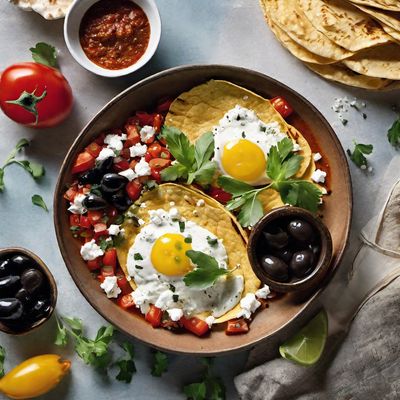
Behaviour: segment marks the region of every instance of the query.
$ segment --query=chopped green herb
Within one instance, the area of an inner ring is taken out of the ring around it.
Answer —
[[[57,327],[57,331],[56,338],[54,342],[57,346],[66,346],[66,345],[68,341],[67,331],[61,320],[57,317],[56,316]]]
[[[192,238],[193,237],[189,236],[185,238],[184,241],[184,242],[189,244],[192,243]]]
[[[400,116],[393,124],[391,128],[388,131],[388,132],[387,136],[390,143],[393,147],[398,148],[400,145]]]
[[[174,293],[176,289],[174,285],[170,284],[169,285],[169,289]]]
[[[179,221],[179,226],[180,232],[181,232],[183,233],[185,229],[185,222],[183,221]]]
[[[130,383],[133,375],[136,371],[136,367],[134,361],[134,347],[132,343],[128,342],[124,342],[121,346],[126,352],[127,356],[117,361],[116,364],[119,368],[119,372],[116,376],[116,380],[122,381],[126,383]]]
[[[156,377],[161,377],[162,374],[168,370],[168,358],[166,354],[160,351],[156,351],[154,354],[153,362],[153,366],[151,372],[152,375]]]
[[[141,254],[139,253],[134,253],[134,260],[143,260],[143,258]]]
[[[116,218],[114,222],[114,224],[119,225],[121,225],[124,221],[125,218],[123,214],[119,214]]]
[[[141,270],[143,269],[143,267],[139,265],[135,265],[135,268]]]
[[[369,144],[359,144],[355,142],[354,143],[355,147],[352,153],[349,149],[347,149],[347,153],[348,155],[355,165],[362,169],[366,169],[368,166],[368,161],[365,155],[368,155],[372,153],[373,149],[373,145]]]
[[[38,63],[51,67],[57,67],[57,51],[55,47],[43,42],[39,42],[32,48],[30,48],[32,55],[33,60]]]
[[[80,227],[78,226],[73,225],[75,226],[70,226],[70,230],[73,232],[79,231],[80,229]]]
[[[32,200],[31,198],[33,204],[44,209],[44,210],[48,212],[48,209],[46,204],[43,199],[40,195],[35,194],[35,195],[32,196]]]
[[[107,239],[101,239],[99,243],[99,247],[104,251],[108,250],[110,248],[114,247],[113,239],[109,238],[105,238]]]
[[[208,237],[206,238],[209,245],[213,247],[217,246],[218,244],[218,239],[216,238],[211,238],[210,236],[206,236]]]

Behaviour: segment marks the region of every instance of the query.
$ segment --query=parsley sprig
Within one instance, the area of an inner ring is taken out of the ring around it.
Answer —
[[[373,149],[373,145],[371,144],[361,144],[354,142],[354,150],[347,149],[347,153],[348,155],[355,165],[362,169],[366,169],[368,166],[368,161],[365,155],[369,155],[372,153]]]
[[[238,219],[242,226],[247,227],[255,225],[263,215],[263,207],[261,201],[257,198],[261,192],[271,188],[279,193],[283,203],[301,207],[309,210],[313,212],[317,211],[322,193],[317,186],[308,181],[302,180],[298,180],[293,178],[299,169],[303,158],[293,153],[293,143],[290,139],[285,138],[276,145],[278,146],[272,146],[269,153],[266,173],[272,182],[264,187],[257,188],[245,183],[226,176],[219,177],[218,182],[221,187],[226,191],[232,194],[232,198],[227,204],[228,211],[239,210]]]
[[[400,145],[400,117],[398,117],[398,119],[393,123],[392,127],[388,130],[388,134],[387,136],[390,143],[393,147],[398,148]]]
[[[166,354],[160,351],[156,351],[153,355],[153,364],[151,372],[152,375],[156,377],[161,377],[163,373],[167,371],[168,369],[168,358]]]
[[[194,145],[192,145],[186,135],[177,128],[164,126],[162,130],[162,137],[166,140],[169,150],[176,160],[175,163],[161,172],[161,177],[163,181],[174,181],[180,179],[184,180],[189,184],[195,182],[201,185],[207,185],[211,182],[216,170],[216,163],[210,160],[214,151],[214,139],[211,132],[204,133],[201,137],[198,138]]]
[[[122,381],[126,383],[130,383],[132,379],[133,375],[136,371],[136,366],[134,360],[134,347],[132,343],[128,342],[124,342],[120,347],[126,352],[126,356],[119,360],[115,363],[119,368],[119,372],[116,376],[116,380]]]

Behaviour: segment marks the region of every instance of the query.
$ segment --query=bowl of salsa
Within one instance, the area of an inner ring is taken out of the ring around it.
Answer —
[[[158,10],[154,0],[94,0],[82,1],[76,0],[72,5],[65,19],[64,28],[64,35],[67,46],[71,54],[80,65],[95,74],[107,77],[119,77],[132,73],[146,64],[151,58],[157,49],[161,34],[161,22]]]

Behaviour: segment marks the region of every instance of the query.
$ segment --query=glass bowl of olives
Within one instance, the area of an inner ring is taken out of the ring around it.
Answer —
[[[23,248],[14,247],[15,248],[0,249],[0,331],[10,334],[18,335],[26,333],[39,326],[49,319],[55,307],[57,299],[57,287],[53,276],[41,259],[33,253]]]
[[[286,206],[273,210],[265,215],[253,228],[250,235],[247,249],[250,262],[255,273],[260,280],[276,292],[285,292],[311,290],[319,285],[328,272],[332,256],[332,239],[329,231],[321,219],[307,210],[296,207]]]

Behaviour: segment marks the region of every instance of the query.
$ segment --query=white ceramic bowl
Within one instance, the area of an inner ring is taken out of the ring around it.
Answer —
[[[115,70],[106,69],[94,63],[87,57],[82,48],[80,43],[79,32],[81,21],[87,10],[95,3],[100,0],[75,0],[71,6],[65,18],[64,27],[64,36],[66,44],[71,54],[80,65],[90,71],[98,75],[106,77],[118,77],[130,74],[144,66],[151,58],[154,54],[159,44],[161,33],[161,19],[156,4],[154,0],[131,0],[135,3],[145,12],[150,24],[150,37],[147,49],[140,59],[134,64],[126,68]]]

